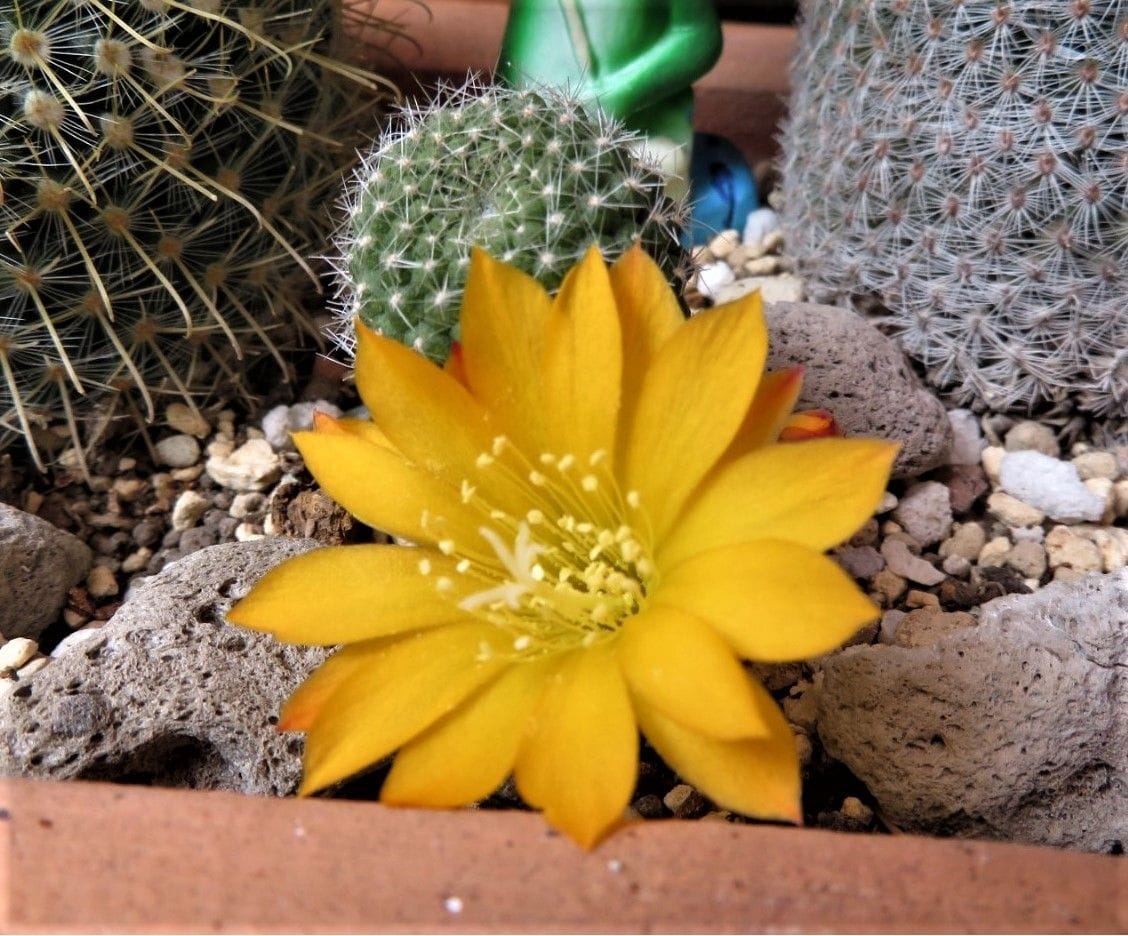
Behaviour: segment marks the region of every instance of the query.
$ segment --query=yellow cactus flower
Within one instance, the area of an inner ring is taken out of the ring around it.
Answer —
[[[303,795],[328,787],[396,754],[380,795],[390,804],[452,808],[488,796],[512,773],[521,796],[582,846],[591,848],[621,820],[636,782],[639,730],[677,773],[724,808],[762,819],[800,822],[799,771],[792,732],[771,697],[740,661],[796,661],[830,651],[878,615],[876,609],[823,551],[844,541],[872,514],[884,491],[896,446],[879,440],[824,438],[779,442],[797,397],[799,373],[763,374],[768,337],[758,294],[686,319],[658,267],[637,248],[608,268],[594,247],[568,275],[554,300],[531,278],[476,251],[461,309],[461,346],[445,369],[360,325],[356,375],[372,421],[324,418],[294,438],[309,468],[327,492],[363,522],[414,544],[333,546],[304,554],[271,571],[229,614],[230,621],[300,644],[345,645],[299,688],[284,708],[281,727],[307,732]]]

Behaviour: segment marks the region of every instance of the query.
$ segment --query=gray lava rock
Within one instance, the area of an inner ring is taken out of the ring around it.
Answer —
[[[327,654],[324,649],[286,646],[269,636],[227,625],[223,613],[276,563],[317,546],[313,540],[270,539],[212,547],[192,554],[132,589],[116,615],[89,639],[74,642],[44,668],[0,698],[0,775],[104,780],[282,795],[294,791],[300,778],[301,737],[278,733],[274,726],[281,703]]]
[[[65,602],[67,590],[84,579],[91,567],[93,555],[90,549],[76,537],[35,516],[0,502],[0,633],[4,638],[25,637],[35,639],[59,616]]]
[[[846,764],[871,789],[889,822],[905,831],[973,837],[1002,838],[1105,852],[1120,851],[1128,840],[1128,570],[1052,584],[1033,594],[1005,596],[982,606],[979,626],[962,629],[921,647],[855,646],[825,660],[819,702],[819,733],[829,753]]]
[[[775,302],[765,305],[770,338],[769,369],[800,365],[807,367],[798,407],[829,409],[846,436],[873,436],[903,443],[892,472],[895,478],[910,478],[945,463],[954,437],[944,405],[917,378],[899,347],[856,313],[846,309],[810,303]]]

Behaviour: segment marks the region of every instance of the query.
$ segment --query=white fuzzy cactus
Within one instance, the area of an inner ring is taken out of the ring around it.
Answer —
[[[926,367],[930,380],[957,401],[1027,411],[1064,401],[1118,420],[1128,409],[1128,2],[1106,0],[806,0],[794,70],[794,99],[784,138],[784,222],[787,241],[814,298],[834,302],[876,297],[885,312],[881,320]]]

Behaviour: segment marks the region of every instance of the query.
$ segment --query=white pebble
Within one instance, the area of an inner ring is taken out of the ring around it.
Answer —
[[[249,523],[243,522],[236,527],[234,534],[236,541],[241,542],[249,542],[264,539],[266,535]]]
[[[696,279],[698,291],[704,296],[711,298],[715,298],[719,290],[735,282],[736,278],[732,269],[723,261],[719,260],[705,265],[698,270]]]
[[[290,432],[306,430],[312,427],[314,411],[323,412],[335,418],[341,417],[341,410],[334,405],[323,400],[308,402],[300,402],[290,406],[279,405],[267,412],[262,421],[262,434],[275,451],[290,450],[294,448]]]
[[[1081,480],[1074,465],[1034,450],[1007,451],[999,470],[999,482],[1004,491],[1026,504],[1044,512],[1051,519],[1062,522],[1100,521],[1106,507],[1106,499],[1090,491]]]
[[[206,472],[219,486],[238,491],[261,491],[275,481],[280,473],[280,459],[266,439],[251,439],[238,448],[228,453],[213,452],[206,463]]]
[[[200,456],[200,447],[196,438],[188,434],[178,434],[159,440],[155,445],[158,463],[175,468],[186,468],[196,464]]]
[[[187,530],[194,526],[208,509],[209,501],[196,490],[186,490],[180,494],[174,505],[171,517],[173,529],[179,531]]]
[[[18,670],[30,661],[38,653],[38,646],[35,640],[24,637],[15,637],[0,646],[0,670]]]
[[[978,419],[974,413],[967,409],[956,409],[948,412],[948,418],[952,431],[953,440],[948,455],[948,464],[957,465],[978,465],[980,461],[980,454],[985,445]]]
[[[742,240],[744,244],[749,245],[759,244],[769,234],[779,229],[781,224],[779,214],[770,208],[763,207],[753,211],[747,216],[742,234]]]

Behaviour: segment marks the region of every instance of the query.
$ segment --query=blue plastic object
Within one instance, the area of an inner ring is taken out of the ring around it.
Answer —
[[[708,133],[695,133],[690,170],[690,189],[692,201],[691,221],[683,236],[683,243],[689,247],[705,244],[721,231],[735,229],[742,232],[747,216],[759,206],[758,190],[751,168],[741,152],[731,141],[719,135]]]

